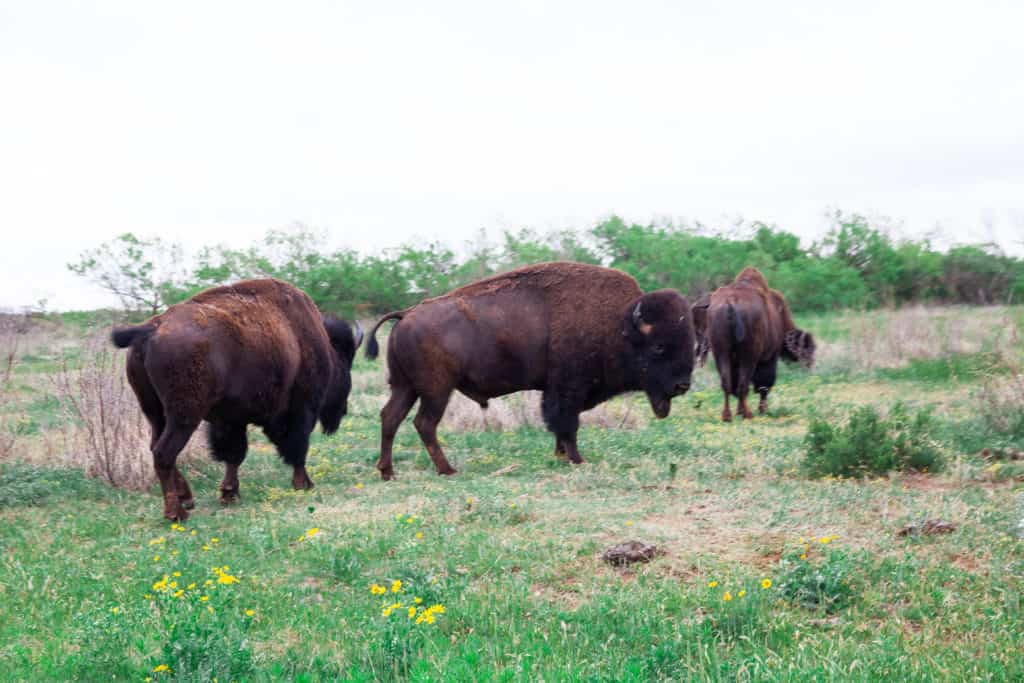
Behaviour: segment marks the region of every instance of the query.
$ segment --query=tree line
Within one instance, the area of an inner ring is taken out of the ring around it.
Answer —
[[[188,260],[181,246],[156,237],[146,238],[127,233],[86,252],[67,268],[115,294],[128,311],[155,313],[206,288],[252,277],[277,277],[306,290],[322,310],[347,317],[367,317],[402,308],[480,278],[526,264],[557,259],[607,265],[632,274],[645,291],[669,287],[694,297],[729,282],[742,268],[751,265],[760,268],[773,286],[784,292],[794,311],[811,312],[840,308],[870,308],[920,302],[975,304],[1014,303],[1024,299],[1024,260],[1005,254],[996,244],[965,244],[940,251],[926,239],[899,239],[860,215],[834,212],[828,231],[821,240],[804,246],[796,235],[770,224],[753,223],[727,233],[708,230],[701,225],[633,224],[614,216],[585,231],[562,230],[543,234],[531,230],[505,231],[496,242],[482,235],[459,252],[442,243],[408,244],[373,255],[349,249],[328,250],[325,233],[299,225],[287,230],[270,230],[258,244],[242,249],[210,244]]]

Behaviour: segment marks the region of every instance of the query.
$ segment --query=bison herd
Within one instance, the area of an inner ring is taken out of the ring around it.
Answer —
[[[542,419],[555,438],[555,452],[575,463],[584,462],[576,444],[580,413],[626,391],[644,391],[657,418],[668,417],[672,399],[688,391],[695,362],[713,353],[725,399],[722,420],[730,421],[729,395],[737,397],[739,414],[750,418],[747,397],[751,387],[761,395],[759,410],[764,414],[779,358],[811,366],[816,348],[811,335],[795,327],[785,300],[754,267],[743,270],[733,282],[691,305],[677,290],[642,292],[634,278],[611,268],[559,262],[532,265],[478,281],[381,318],[368,334],[366,356],[377,357],[376,331],[385,321],[398,320],[387,341],[389,399],[381,411],[381,451],[377,466],[384,480],[393,478],[392,448],[396,431],[417,400],[419,404],[413,423],[439,474],[455,474],[437,438],[437,428],[453,391],[459,391],[486,408],[489,399],[523,390],[542,391]],[[322,315],[307,294],[279,280],[260,279],[209,289],[137,326],[114,329],[111,340],[120,348],[129,347],[127,378],[151,427],[151,450],[168,520],[184,520],[195,501],[175,459],[204,420],[212,458],[226,463],[220,501],[227,504],[239,499],[238,470],[247,453],[247,425],[258,425],[292,469],[294,489],[313,487],[305,467],[310,435],[318,420],[324,433],[334,433],[347,410],[351,365],[363,337],[360,327]]]

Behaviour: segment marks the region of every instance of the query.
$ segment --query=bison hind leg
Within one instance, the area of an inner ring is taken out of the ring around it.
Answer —
[[[185,480],[176,466],[176,459],[200,423],[196,420],[168,417],[165,428],[152,447],[154,466],[160,484],[164,502],[164,517],[172,521],[183,521],[189,517],[183,502],[190,502],[191,493]],[[183,499],[183,495],[188,497]]]
[[[414,420],[414,425],[418,432],[439,475],[453,475],[458,472],[448,461],[437,439],[436,432],[437,425],[442,418],[450,396],[450,392],[441,396],[421,396],[419,409]]]
[[[390,480],[394,478],[392,456],[393,442],[398,429],[417,399],[416,393],[408,386],[393,384],[391,388],[391,394],[387,402],[380,412],[381,426],[381,449],[377,467],[383,480]]]

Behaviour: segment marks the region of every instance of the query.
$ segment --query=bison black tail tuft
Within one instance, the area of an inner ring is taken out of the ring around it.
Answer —
[[[384,322],[393,319],[402,319],[409,309],[392,312],[382,317],[371,329],[367,335],[365,355],[368,359],[375,359],[379,353],[379,346],[375,336],[378,329]]]
[[[112,331],[111,336],[112,343],[119,348],[126,348],[132,345],[136,339],[145,339],[149,337],[156,328],[154,324],[147,324],[138,326],[116,328]]]

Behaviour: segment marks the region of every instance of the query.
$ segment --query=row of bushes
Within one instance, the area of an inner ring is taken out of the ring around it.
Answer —
[[[274,276],[291,282],[308,292],[322,309],[342,315],[374,315],[403,307],[487,275],[524,264],[557,259],[609,265],[634,275],[645,290],[670,286],[694,297],[729,281],[746,265],[758,266],[798,311],[872,307],[917,302],[984,304],[1018,302],[1024,295],[1024,260],[1008,256],[992,244],[963,245],[941,252],[925,240],[898,240],[859,215],[832,214],[831,226],[823,240],[804,246],[797,236],[774,226],[756,223],[735,229],[734,234],[715,233],[701,226],[629,224],[615,216],[584,232],[564,231],[542,235],[531,231],[505,232],[497,244],[483,236],[459,253],[444,244],[407,245],[377,254],[363,254],[350,249],[327,250],[325,234],[299,226],[287,231],[270,231],[260,244],[244,249],[208,245],[188,263],[180,246],[161,240],[126,234],[85,253],[68,268],[117,295],[129,310],[154,312],[208,287],[250,277]]]

